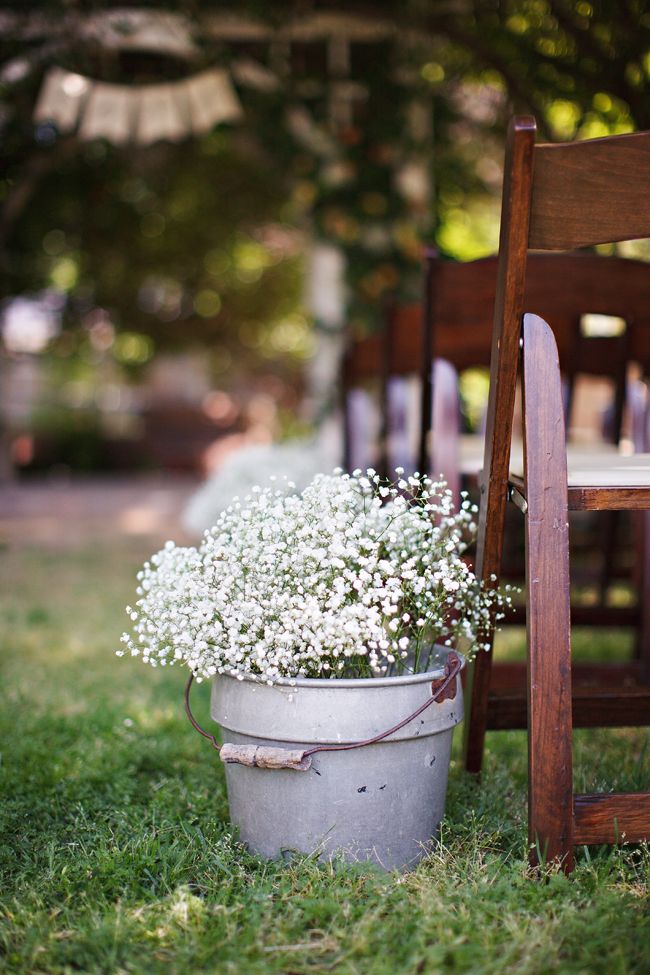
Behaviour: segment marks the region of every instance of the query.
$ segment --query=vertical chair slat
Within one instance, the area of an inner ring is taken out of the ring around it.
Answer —
[[[560,860],[567,872],[573,867],[572,710],[567,466],[563,403],[557,349],[551,330],[543,320],[533,315],[525,315],[523,333],[524,461],[527,504],[526,528],[529,770],[529,838],[538,845],[532,856]]]

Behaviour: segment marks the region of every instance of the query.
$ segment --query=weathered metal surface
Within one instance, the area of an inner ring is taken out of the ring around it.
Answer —
[[[311,768],[299,776],[293,769],[266,769],[226,763],[230,813],[244,843],[264,857],[275,858],[294,850],[327,859],[338,854],[348,861],[370,860],[387,869],[410,867],[425,855],[435,836],[444,811],[452,733],[463,716],[462,688],[458,676],[455,698],[433,703],[421,715],[383,741],[354,750],[313,754]],[[440,666],[426,674],[370,680],[298,680],[292,685],[287,681],[271,685],[221,676],[213,682],[212,717],[220,724],[229,743],[269,747],[290,745],[295,750],[307,750],[317,744],[343,744],[380,735],[426,702],[432,692],[432,683],[444,677],[445,650],[441,650]]]

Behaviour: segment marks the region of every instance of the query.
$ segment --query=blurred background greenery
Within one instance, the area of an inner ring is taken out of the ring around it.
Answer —
[[[213,446],[227,437],[277,438],[304,430],[315,417],[303,406],[319,335],[343,327],[359,335],[379,325],[388,295],[412,301],[420,296],[422,249],[430,244],[448,259],[469,260],[496,250],[504,132],[512,112],[533,113],[542,137],[554,140],[602,136],[650,126],[647,80],[650,72],[650,13],[640,0],[409,0],[405,2],[240,2],[226,14],[201,1],[133,5],[69,0],[64,3],[4,3],[0,8],[0,119],[5,163],[0,181],[0,249],[3,327],[0,403],[4,428],[3,471],[162,468],[199,471],[219,462]],[[162,87],[174,104],[158,132],[143,134],[142,121],[130,119],[126,134],[100,119],[90,126],[90,104],[102,94],[131,102]],[[341,254],[345,271],[342,321],[329,321],[309,294],[314,287],[311,254],[321,244]],[[184,84],[212,70],[222,72],[234,109],[198,126]],[[75,84],[86,94],[66,118]],[[64,111],[46,86],[58,77]]]

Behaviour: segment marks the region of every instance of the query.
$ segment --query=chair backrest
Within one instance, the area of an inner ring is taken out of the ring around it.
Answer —
[[[345,454],[343,463],[349,470],[369,458],[387,471],[394,463],[388,441],[390,437],[388,390],[390,377],[419,375],[422,385],[420,444],[413,464],[423,470],[438,471],[434,457],[427,457],[426,442],[430,442],[432,389],[430,363],[443,358],[459,372],[472,367],[490,365],[498,260],[496,256],[465,263],[442,260],[433,252],[427,254],[425,312],[420,303],[391,305],[383,331],[350,343],[343,361],[342,380]],[[627,363],[635,360],[650,375],[650,343],[647,339],[650,322],[650,276],[647,262],[589,253],[556,254],[532,253],[527,259],[524,306],[535,310],[552,324],[559,350],[561,366],[567,382],[567,414],[575,378],[579,374],[611,378],[615,388],[611,438],[617,440],[621,431]],[[588,313],[624,318],[627,327],[621,335],[584,338],[580,326],[582,316]],[[374,453],[357,449],[370,428],[380,442]],[[379,403],[380,429],[367,418],[373,402]],[[377,383],[374,400],[368,391],[349,397],[353,389]],[[429,328],[423,333],[423,320],[429,321]],[[571,288],[561,286],[571,280]]]
[[[625,400],[627,366],[630,361],[638,362],[644,372],[650,373],[650,344],[647,339],[650,322],[650,280],[648,264],[641,261],[587,253],[552,254],[534,252],[528,256],[525,274],[524,307],[534,309],[552,325],[558,346],[561,367],[566,383],[566,413],[570,415],[576,376],[581,375],[604,377],[613,382],[613,416],[609,433],[615,443],[620,438]],[[492,346],[493,314],[496,297],[498,257],[491,257],[463,264],[441,260],[433,251],[427,255],[427,318],[430,328],[423,337],[422,362],[423,403],[431,400],[431,392],[427,387],[427,364],[439,355],[451,362],[459,371],[474,366],[490,366]],[[625,329],[618,335],[584,336],[581,322],[587,313],[625,319]],[[424,464],[426,432],[424,426],[421,432],[420,463]],[[570,288],[562,286],[568,281],[572,282]]]
[[[563,251],[604,243],[650,237],[650,187],[643,177],[650,165],[650,132],[644,132],[571,143],[534,145],[535,124],[533,119],[515,119],[515,127],[526,136],[522,144],[529,153],[531,145],[534,156],[534,170],[522,169],[524,181],[531,184],[530,219],[528,233],[528,250]]]
[[[488,407],[483,475],[484,479],[477,567],[484,579],[500,572],[502,528],[507,495],[509,461],[522,317],[525,310],[548,318],[553,327],[553,315],[532,304],[535,298],[526,296],[526,279],[530,250],[558,251],[622,240],[650,237],[650,183],[645,176],[650,160],[650,132],[558,145],[535,144],[535,120],[526,117],[513,119],[509,129],[505,164]],[[565,301],[574,289],[574,273],[566,279],[548,286],[564,293]],[[640,286],[646,305],[650,296],[650,266]],[[648,356],[647,341],[639,340],[643,358]],[[647,320],[640,321],[638,308],[635,326],[647,329]],[[593,288],[599,284],[592,274]]]
[[[422,322],[422,309],[419,303],[404,304],[393,301],[387,307],[384,347],[381,410],[384,419],[381,462],[382,473],[392,476],[397,465],[412,473],[417,467],[418,444],[420,421],[418,414],[418,393],[412,382],[419,375],[419,368],[413,364],[417,359],[421,344]],[[425,473],[433,473],[428,469],[420,468]]]
[[[583,315],[589,313],[624,318],[629,327],[628,356],[650,371],[650,349],[645,331],[636,325],[650,325],[650,282],[648,264],[637,260],[586,253],[554,254],[533,253],[527,257],[524,306],[539,308],[538,314],[547,319],[554,331],[563,368],[569,371],[575,350],[578,323]],[[476,365],[490,365],[493,311],[495,302],[498,260],[496,256],[466,263],[445,261],[430,252],[427,257],[429,317],[432,330],[432,355],[446,358],[460,370]],[[611,343],[594,340],[582,352],[581,371],[599,375],[608,373],[608,360],[612,352]],[[571,288],[562,287],[567,280],[571,282]]]

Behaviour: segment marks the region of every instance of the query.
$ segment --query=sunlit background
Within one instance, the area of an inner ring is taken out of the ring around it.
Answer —
[[[648,126],[648,16],[642,3],[598,2],[458,2],[354,4],[242,3],[220,14],[208,3],[174,4],[167,8],[101,4],[7,4],[0,13],[0,121],[5,161],[1,182],[0,258],[2,262],[1,469],[3,479],[63,481],[82,475],[154,473],[202,479],[245,445],[277,443],[314,435],[336,408],[337,365],[345,337],[363,335],[381,326],[388,300],[419,300],[422,287],[421,260],[426,244],[448,259],[470,260],[496,251],[505,125],[514,110],[536,114],[541,136],[556,140],[600,136]],[[473,373],[460,384],[469,423],[480,414],[486,376]]]

